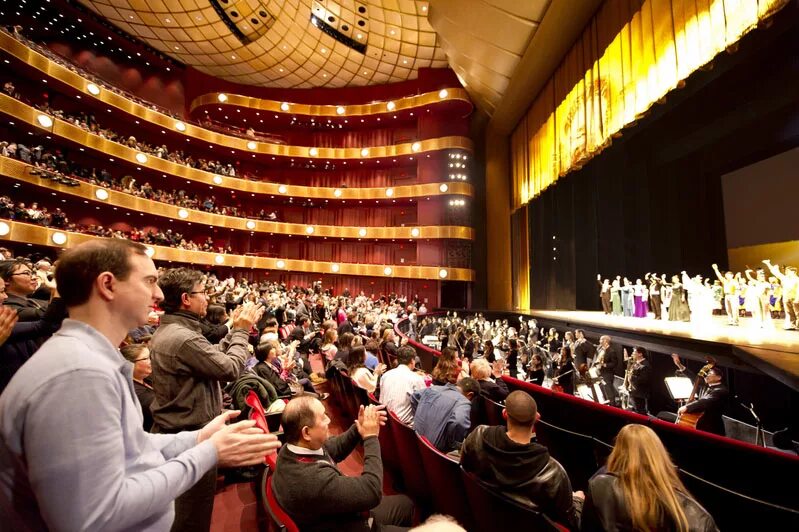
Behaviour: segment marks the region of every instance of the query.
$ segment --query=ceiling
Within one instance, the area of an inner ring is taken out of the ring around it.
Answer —
[[[416,78],[420,67],[444,68],[448,66],[447,58],[434,31],[427,20],[428,1],[411,0],[217,0],[218,5],[240,12],[236,28],[253,40],[248,44],[243,43],[222,19],[210,0],[80,0],[81,3],[129,34],[140,39],[161,52],[210,75],[234,82],[259,86],[296,88],[358,86],[396,82]],[[311,22],[312,12],[321,18],[331,17],[336,28],[355,42],[366,44],[366,54],[361,53],[336,40]]]

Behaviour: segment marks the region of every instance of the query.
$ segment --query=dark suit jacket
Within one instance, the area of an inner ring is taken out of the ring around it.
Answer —
[[[587,340],[577,342],[574,349],[574,361],[575,367],[579,368],[582,364],[587,363],[588,358],[592,358],[596,355],[596,350],[593,344]]]
[[[691,413],[704,412],[704,414],[697,424],[697,429],[721,435],[725,435],[725,431],[722,416],[726,407],[729,395],[729,389],[721,383],[715,386],[709,386],[706,393],[700,398],[686,405],[686,412]]]
[[[488,379],[479,381],[481,394],[496,402],[502,402],[507,398],[509,391],[505,382],[501,379],[494,381]]]
[[[7,298],[2,304],[14,308],[18,314],[18,321],[22,322],[42,319],[48,306],[48,301],[36,300],[15,295],[9,294]]]
[[[613,374],[623,376],[625,369],[622,353],[620,347],[612,343],[605,352],[603,367],[600,370],[600,374],[607,375]]]

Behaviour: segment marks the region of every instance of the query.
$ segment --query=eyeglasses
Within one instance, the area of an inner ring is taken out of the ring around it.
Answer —
[[[192,291],[187,294],[191,295],[202,294],[207,296],[207,294],[206,290],[202,290],[198,291]]]
[[[146,356],[148,357],[145,357],[134,360],[134,363],[137,362],[141,361],[150,360],[150,356]]]
[[[10,274],[13,276],[22,275],[30,277],[34,274],[33,273],[31,270],[24,270],[26,271],[22,271],[15,273]]]

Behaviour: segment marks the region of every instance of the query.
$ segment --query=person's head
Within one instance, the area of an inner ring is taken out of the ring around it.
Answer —
[[[465,398],[471,400],[480,393],[480,385],[478,381],[473,378],[469,377],[465,377],[457,382],[457,386]]]
[[[457,357],[457,350],[451,346],[447,346],[441,350],[440,360],[455,360]]]
[[[83,243],[67,250],[61,255],[56,270],[55,277],[61,299],[70,311],[70,316],[80,320],[93,318],[107,320],[107,325],[114,329],[114,333],[121,333],[120,341],[128,331],[147,323],[149,314],[164,295],[157,283],[158,273],[153,262],[146,254],[146,247],[141,244],[121,239],[101,239]]]
[[[269,331],[270,332],[276,332],[278,328],[278,322],[276,318],[268,318],[264,324],[264,325],[263,331],[265,332]],[[209,310],[210,312],[210,307]]]
[[[361,336],[359,335],[353,335],[352,343],[350,344],[354,347],[361,346],[363,346],[363,340]]]
[[[347,332],[342,334],[342,335],[338,337],[338,344],[340,349],[349,349],[351,348],[354,336],[352,333]]]
[[[436,514],[429,517],[425,522],[418,526],[411,529],[414,532],[465,532],[465,529],[459,525],[455,519],[447,515]]]
[[[567,363],[571,361],[572,357],[571,348],[568,346],[563,346],[560,351],[561,357],[560,356],[560,361],[561,365],[565,365]]]
[[[133,378],[140,381],[149,376],[152,372],[149,348],[144,344],[131,344],[121,348],[120,351],[124,358],[133,364]]]
[[[354,323],[357,321],[357,312],[353,311],[352,311],[347,314],[347,318],[349,322]]]
[[[636,346],[633,350],[633,355],[635,356],[635,360],[639,362],[644,359],[648,356],[646,349],[642,347],[638,346]]]
[[[534,369],[541,369],[543,366],[543,361],[542,357],[538,354],[537,353],[532,355],[531,360],[532,365]]]
[[[764,270],[762,269],[758,269],[756,275],[758,281],[764,281],[766,280],[766,276]]]
[[[718,366],[712,366],[708,371],[704,379],[708,385],[720,383],[723,379],[723,373],[722,369]]]
[[[0,263],[0,276],[5,282],[6,291],[7,295],[12,295],[20,297],[26,297],[33,293],[38,287],[38,278],[35,274],[30,264],[22,260],[8,260]]]
[[[220,325],[226,322],[228,318],[226,311],[224,306],[218,305],[208,305],[205,317],[208,322],[216,325]]]
[[[797,275],[797,268],[793,266],[789,266],[785,268],[785,274],[790,277],[796,277]]]
[[[407,365],[411,370],[415,369],[416,353],[415,349],[408,345],[398,348],[397,357],[397,365]]]
[[[181,310],[191,312],[202,318],[206,315],[208,304],[204,275],[196,270],[181,267],[168,270],[159,277],[158,283],[164,294],[164,299],[161,306],[166,313],[170,314]]]
[[[329,436],[328,428],[330,420],[325,411],[323,404],[316,398],[310,395],[299,395],[289,401],[282,414],[281,421],[287,443],[314,450],[320,449],[327,440]]]
[[[337,330],[333,328],[327,330],[324,334],[323,341],[323,345],[332,344],[336,342],[338,338]]]
[[[366,351],[363,346],[357,346],[350,349],[347,356],[347,366],[349,371],[352,371],[356,369],[365,365],[365,359]]]
[[[537,405],[534,399],[524,391],[517,390],[510,393],[505,400],[505,407],[503,411],[503,416],[507,421],[509,430],[517,428],[529,430],[532,434],[534,424],[538,418]]]
[[[484,358],[480,358],[472,361],[470,368],[470,373],[473,378],[479,380],[484,380],[488,378],[491,374],[491,367],[488,361]]]
[[[672,279],[672,284],[680,284],[680,277],[676,274],[672,276],[671,281]]]
[[[571,331],[566,331],[564,334],[564,338],[566,341],[573,342],[574,340],[574,333]]]
[[[732,280],[734,276],[733,272],[731,271],[727,271],[724,275],[726,280]]]
[[[268,342],[263,342],[257,346],[254,352],[256,359],[260,362],[270,362],[276,358],[277,358],[278,352],[277,348],[274,343]]]
[[[298,324],[301,328],[306,329],[310,326],[310,317],[304,315],[298,319]]]
[[[383,331],[382,338],[382,342],[394,342],[394,333],[393,329],[389,328],[387,328]]]
[[[600,344],[601,346],[606,348],[610,346],[611,341],[611,337],[607,335],[602,335],[600,338]]]
[[[680,530],[688,530],[688,522],[679,500],[676,495],[677,490],[687,493],[677,474],[676,469],[660,439],[651,428],[637,424],[630,424],[622,427],[615,440],[615,445],[607,461],[607,470],[618,477],[629,514],[632,518],[633,528],[640,530],[650,530],[663,528],[661,519],[665,515],[673,524],[670,528]]]
[[[579,341],[580,340],[585,338],[584,331],[581,329],[576,329],[575,332],[576,337]]]

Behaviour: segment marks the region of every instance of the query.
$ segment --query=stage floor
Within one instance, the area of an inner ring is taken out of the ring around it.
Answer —
[[[653,319],[606,315],[597,311],[565,311],[529,310],[524,312],[541,320],[550,320],[569,323],[569,328],[579,328],[580,325],[609,330],[620,329],[637,333],[729,345],[735,346],[780,369],[795,376],[799,376],[799,331],[788,331],[783,329],[783,320],[773,320],[771,324],[765,328],[758,327],[751,318],[742,318],[738,326],[729,326],[725,316],[714,316],[702,324],[687,322],[675,322]]]

